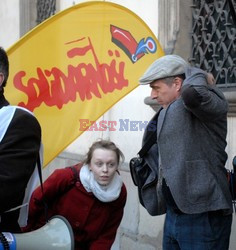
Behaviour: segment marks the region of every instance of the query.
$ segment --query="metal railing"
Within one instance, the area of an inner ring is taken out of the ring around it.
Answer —
[[[223,88],[236,88],[236,13],[236,7],[235,0],[193,0],[192,11],[192,16],[193,22],[191,34],[192,40],[192,51],[189,60],[190,63],[212,73],[215,77],[217,85]]]
[[[37,21],[36,19],[37,24],[41,23],[42,22],[51,16],[55,14],[56,10],[56,0],[37,0]]]

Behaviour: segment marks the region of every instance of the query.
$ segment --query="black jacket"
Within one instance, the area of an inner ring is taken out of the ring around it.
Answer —
[[[14,231],[15,226],[14,223],[18,225],[17,221],[19,213],[19,209],[12,213],[5,212],[10,209],[21,205],[24,197],[26,186],[31,175],[32,174],[36,164],[41,142],[41,128],[39,123],[35,117],[28,112],[21,109],[16,109],[8,128],[0,144],[0,217],[1,215],[0,231]],[[2,92],[0,92],[0,109],[4,106],[9,105]]]

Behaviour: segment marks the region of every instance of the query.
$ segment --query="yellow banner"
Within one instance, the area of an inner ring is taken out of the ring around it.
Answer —
[[[27,34],[7,51],[9,56],[10,66],[10,75],[5,94],[11,104],[19,105],[33,111],[42,126],[44,150],[44,167],[79,136],[83,133],[86,128],[81,129],[80,121],[86,119],[90,121],[95,121],[123,97],[138,86],[138,80],[150,63],[164,54],[156,38],[149,28],[139,17],[129,10],[119,5],[106,2],[89,2],[76,5],[57,14],[41,24]]]

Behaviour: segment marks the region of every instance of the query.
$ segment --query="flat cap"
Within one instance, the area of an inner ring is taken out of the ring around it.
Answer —
[[[154,81],[160,79],[178,75],[185,73],[185,69],[188,65],[186,61],[184,59],[177,55],[167,55],[161,57],[152,63],[139,80],[139,83],[142,85],[149,84]]]

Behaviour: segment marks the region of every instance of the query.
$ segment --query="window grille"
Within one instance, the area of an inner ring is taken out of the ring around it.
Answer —
[[[192,48],[191,57],[189,61],[193,66],[197,66],[213,74],[216,80],[216,84],[220,87],[225,88],[236,88],[236,0],[193,0],[192,11],[192,17],[193,21],[191,34],[192,40]]]
[[[51,16],[55,14],[56,10],[56,0],[37,0],[37,21],[36,19],[37,24],[41,23],[42,22]]]

